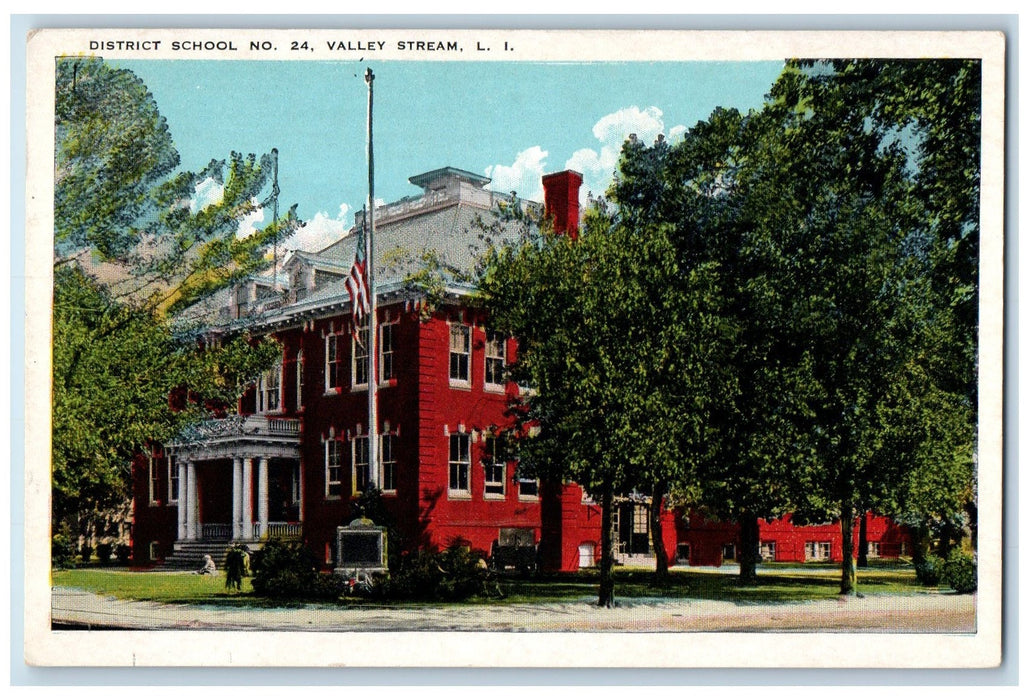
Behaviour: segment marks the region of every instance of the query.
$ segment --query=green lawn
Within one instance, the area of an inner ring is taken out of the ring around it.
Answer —
[[[740,603],[800,602],[836,598],[839,590],[839,569],[822,566],[793,565],[759,573],[758,585],[742,586],[737,583],[735,567],[725,567],[721,570],[672,570],[668,585],[658,589],[651,585],[652,572],[644,569],[616,568],[615,597],[638,598],[663,597],[729,601]],[[242,592],[226,591],[222,571],[213,577],[179,573],[163,573],[90,568],[52,572],[53,585],[80,588],[115,597],[163,602],[231,606],[285,607],[283,603],[256,596],[245,578]],[[497,583],[506,596],[495,604],[550,602],[590,599],[596,596],[596,574],[591,572],[533,579],[500,578]],[[926,590],[917,584],[912,567],[893,564],[858,570],[858,590],[863,594],[915,594]]]

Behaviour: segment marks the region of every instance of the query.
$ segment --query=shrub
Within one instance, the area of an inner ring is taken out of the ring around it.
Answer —
[[[977,590],[977,567],[974,558],[969,554],[956,550],[950,554],[942,569],[942,581],[958,593],[967,593]]]
[[[79,553],[83,564],[88,564],[92,555],[93,547],[88,543],[84,543],[80,548]]]
[[[922,560],[915,563],[916,579],[924,586],[938,586],[942,579],[944,562],[940,557],[930,554],[925,556]]]
[[[105,566],[109,565],[114,549],[113,543],[107,542],[102,542],[97,545],[96,549],[97,557],[101,565]]]
[[[52,567],[59,569],[65,569],[74,567],[74,549],[69,539],[66,535],[58,533],[52,536],[51,555]]]
[[[345,585],[341,577],[330,574],[320,574],[318,561],[314,554],[300,543],[269,540],[263,548],[253,553],[251,558],[253,590],[258,594],[282,600],[336,600],[342,593]]]
[[[384,585],[383,596],[397,600],[444,601],[460,601],[476,595],[489,595],[489,572],[484,563],[485,554],[460,546],[453,546],[440,553],[420,553],[404,560],[398,569]]]
[[[132,551],[131,546],[125,544],[121,544],[116,547],[116,556],[120,565],[126,566],[130,563]]]

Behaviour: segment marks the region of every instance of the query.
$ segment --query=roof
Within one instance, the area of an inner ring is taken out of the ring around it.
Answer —
[[[449,292],[462,296],[473,290],[462,278],[473,272],[477,260],[490,244],[483,225],[496,221],[490,212],[499,212],[502,207],[536,207],[540,205],[519,199],[511,194],[499,194],[483,189],[490,179],[450,166],[411,177],[410,182],[426,189],[421,196],[405,198],[376,208],[374,249],[376,293],[381,298],[403,293],[410,274],[422,268],[430,254],[443,268]],[[296,250],[290,253],[283,265],[291,269],[302,266],[333,274],[320,279],[315,287],[260,300],[241,318],[232,318],[228,303],[212,298],[192,309],[191,316],[209,318],[208,328],[220,327],[225,330],[245,326],[283,323],[292,318],[333,313],[351,302],[344,284],[355,257],[358,227],[364,225],[363,216],[358,212],[353,228],[332,244],[316,252]],[[519,235],[515,226],[489,227],[490,235],[500,238],[494,242],[513,239]]]
[[[471,184],[479,188],[483,188],[491,182],[490,178],[464,170],[448,166],[410,177],[409,182],[426,190],[435,189],[450,180],[457,180]]]

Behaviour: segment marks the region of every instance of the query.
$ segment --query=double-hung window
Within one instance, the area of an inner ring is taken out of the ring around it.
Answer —
[[[386,382],[395,378],[395,364],[394,360],[395,344],[395,335],[397,326],[396,322],[382,324],[379,328],[380,332],[379,355],[379,366],[378,370],[380,382]]]
[[[827,541],[809,541],[805,543],[805,559],[808,561],[829,561],[831,552],[831,543]]]
[[[506,337],[499,333],[487,331],[485,349],[485,384],[488,389],[497,390],[502,390],[505,382],[506,350]]]
[[[466,495],[470,493],[469,479],[470,475],[470,435],[461,433],[449,435],[449,493],[453,494]]]
[[[449,379],[451,384],[469,385],[471,381],[470,376],[471,341],[471,328],[466,325],[453,322],[450,326],[449,343]]]
[[[326,336],[325,373],[325,388],[326,392],[338,390],[343,386],[344,376],[343,369],[343,336],[339,334],[331,334]]]
[[[525,478],[520,477],[518,480],[519,498],[534,500],[538,498],[539,494],[539,483],[537,479]]]
[[[363,325],[359,327],[356,336],[352,338],[352,388],[366,387],[368,382],[369,327],[366,316]]]
[[[278,411],[280,406],[281,384],[281,377],[282,371],[281,364],[277,364],[276,366],[264,372],[259,379],[258,392],[258,400],[257,413],[264,413]]]
[[[340,498],[342,491],[343,441],[334,439],[325,441],[325,494],[327,498]]]
[[[174,462],[173,458],[169,455],[167,459],[168,487],[169,487],[168,496],[168,503],[171,504],[177,503],[179,498],[179,489],[178,466]]]
[[[353,448],[352,453],[353,457],[352,472],[352,493],[355,494],[363,493],[368,487],[369,481],[369,461],[368,436],[360,436],[354,438],[352,442]]]
[[[395,492],[397,487],[396,481],[397,475],[396,448],[396,435],[388,433],[381,436],[381,441],[380,456],[382,468],[382,483],[381,488],[383,492]]]
[[[489,498],[503,497],[505,493],[506,459],[504,451],[503,439],[498,437],[488,437],[485,441],[483,460],[484,478],[484,497]]]
[[[148,456],[148,500],[149,504],[154,505],[158,503],[159,485],[158,479],[159,479],[156,463],[156,459],[152,453]]]

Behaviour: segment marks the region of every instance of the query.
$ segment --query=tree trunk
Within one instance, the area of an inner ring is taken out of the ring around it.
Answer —
[[[858,559],[857,564],[858,568],[867,568],[868,564],[868,551],[869,545],[867,535],[867,511],[860,515],[859,526]]]
[[[601,503],[601,552],[598,606],[609,608],[613,606],[613,592],[614,588],[613,575],[613,541],[611,529],[613,501],[613,488],[606,482],[602,488]]]
[[[669,557],[664,545],[662,524],[661,522],[662,504],[667,487],[667,482],[661,478],[653,482],[651,503],[649,512],[652,541],[656,562],[654,581],[655,586],[662,586],[667,584],[668,579]]]
[[[842,558],[841,595],[856,595],[856,571],[853,553],[854,547],[854,508],[850,503],[845,503],[842,508],[841,519],[842,547]]]
[[[970,541],[970,545],[973,551],[977,551],[978,547],[977,537],[978,533],[977,512],[977,504],[973,501],[969,501],[965,506],[965,510],[968,516],[968,526]]]
[[[757,582],[756,566],[760,560],[760,536],[757,515],[749,511],[743,511],[740,516],[740,541],[741,551],[739,557],[739,582],[746,584],[752,584]]]
[[[918,564],[925,561],[926,557],[929,553],[931,541],[929,524],[923,520],[914,530],[913,535],[913,548],[912,557],[913,563]]]

